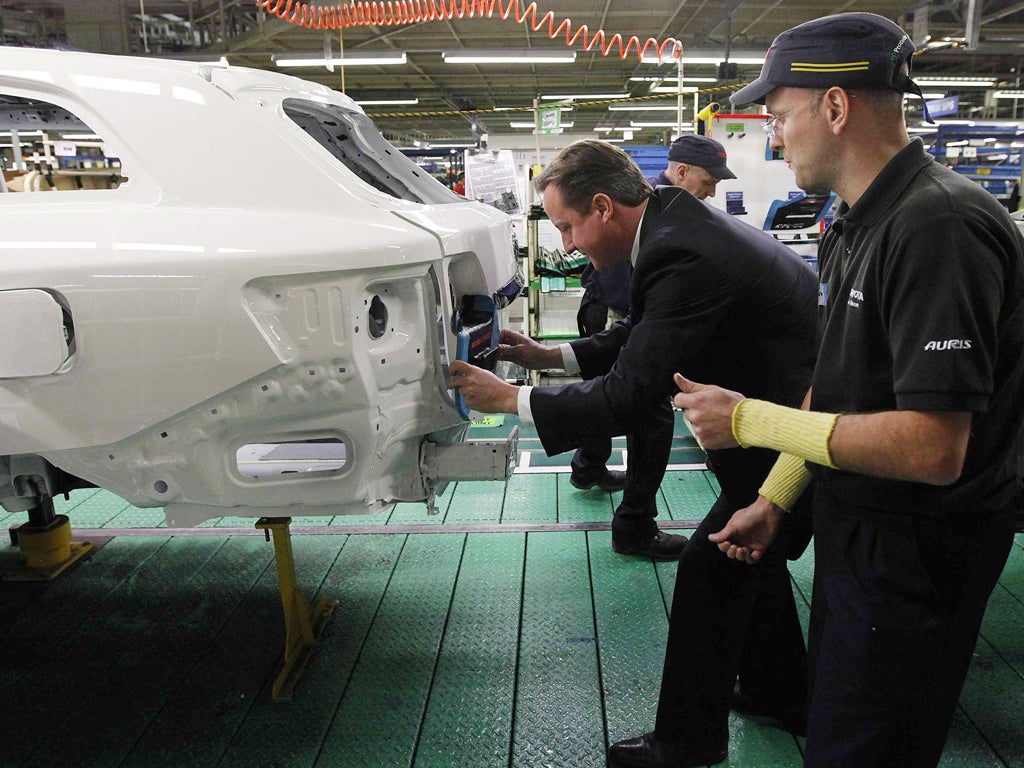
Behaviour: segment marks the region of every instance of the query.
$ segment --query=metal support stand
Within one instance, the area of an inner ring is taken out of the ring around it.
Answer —
[[[273,685],[272,696],[275,701],[291,699],[295,687],[317,643],[332,615],[338,601],[323,597],[312,615],[308,603],[296,588],[296,582],[290,532],[291,517],[278,518],[260,518],[254,526],[264,530],[268,542],[272,533],[286,632],[285,645],[282,667]]]
[[[55,578],[94,549],[90,542],[76,542],[71,540],[71,529],[67,515],[55,515],[52,497],[41,492],[38,497],[38,504],[28,510],[29,521],[11,531],[11,539],[26,557],[23,566],[3,574],[3,579],[7,581],[47,581]]]

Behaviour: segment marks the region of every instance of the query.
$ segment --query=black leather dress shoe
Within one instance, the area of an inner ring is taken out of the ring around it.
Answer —
[[[730,707],[738,713],[755,718],[762,719],[768,724],[781,728],[799,736],[806,736],[807,726],[807,705],[791,704],[778,704],[764,697],[747,695],[736,682],[734,689]]]
[[[574,472],[570,475],[570,483],[576,488],[582,490],[588,490],[596,486],[603,491],[620,491],[626,486],[626,471],[609,470],[605,468],[601,473],[592,476]]]
[[[687,536],[669,534],[659,530],[655,537],[639,540],[628,540],[618,539],[613,536],[612,543],[613,550],[620,554],[635,554],[659,560],[677,560],[680,556],[688,541]]]
[[[728,758],[728,743],[711,747],[692,745],[676,742],[660,742],[652,732],[635,738],[621,741],[614,744],[608,749],[607,762],[608,768],[693,768],[717,764]]]

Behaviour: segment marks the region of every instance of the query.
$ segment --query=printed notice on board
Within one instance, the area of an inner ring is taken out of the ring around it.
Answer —
[[[512,150],[499,150],[472,153],[467,151],[465,157],[465,173],[466,197],[495,207],[508,214],[523,214],[523,208],[516,180],[514,160]]]

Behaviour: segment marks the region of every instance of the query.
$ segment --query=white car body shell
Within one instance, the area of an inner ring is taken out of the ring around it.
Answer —
[[[458,443],[468,427],[446,388],[446,367],[455,351],[454,315],[462,296],[492,296],[518,276],[510,219],[494,209],[454,196],[391,148],[387,160],[428,191],[429,202],[397,198],[363,181],[285,113],[286,104],[341,110],[368,124],[359,107],[342,93],[288,76],[231,67],[68,52],[0,48],[0,95],[62,106],[104,139],[106,157],[118,157],[125,181],[115,189],[0,195],[0,322],[21,321],[16,341],[0,342],[0,501],[13,510],[28,496],[23,479],[46,474],[47,465],[116,493],[137,506],[163,506],[170,524],[189,525],[216,515],[328,515],[377,511],[396,501],[423,501],[432,493],[420,463],[423,439]],[[326,471],[248,476],[239,469],[239,452],[248,446],[318,442],[344,445],[342,466]],[[61,353],[56,305],[74,329],[64,359],[51,369]],[[374,296],[388,311],[384,327],[369,333]]]

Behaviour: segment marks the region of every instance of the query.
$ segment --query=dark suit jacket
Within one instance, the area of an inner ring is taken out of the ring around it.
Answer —
[[[805,262],[770,236],[704,203],[678,187],[656,189],[641,223],[640,248],[632,280],[630,317],[604,332],[571,343],[585,381],[561,387],[536,387],[531,393],[531,408],[541,442],[549,455],[576,448],[593,439],[622,434],[642,435],[644,420],[678,391],[671,377],[676,370],[692,380],[736,390],[748,396],[798,407],[808,388],[815,357],[817,278]],[[716,451],[708,459],[726,490],[721,471],[736,463],[746,467],[761,451]],[[756,464],[770,466],[775,454],[765,451]],[[745,478],[744,487],[752,483],[754,492],[761,478]]]

